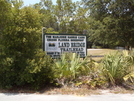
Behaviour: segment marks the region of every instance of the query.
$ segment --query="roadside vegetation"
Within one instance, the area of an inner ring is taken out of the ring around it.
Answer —
[[[14,89],[24,88],[34,90],[39,90],[48,86],[52,87],[57,87],[62,88],[61,90],[65,91],[64,88],[75,88],[92,90],[93,89],[101,89],[111,88],[116,86],[120,86],[129,89],[134,89],[134,52],[131,50],[134,44],[134,18],[133,20],[134,12],[134,4],[133,0],[125,0],[127,1],[119,0],[82,0],[79,2],[72,2],[72,0],[57,0],[57,3],[54,5],[51,0],[41,0],[40,3],[28,6],[23,6],[23,0],[0,0],[0,65],[0,88],[9,90]],[[68,53],[62,54],[61,59],[53,59],[45,53],[42,49],[42,32],[41,30],[44,26],[46,29],[46,33],[53,33],[57,34],[61,33],[68,34],[83,34],[83,30],[87,36],[87,40],[94,44],[91,46],[101,45],[102,48],[107,47],[126,46],[128,50],[123,51],[105,50],[104,52],[101,50],[97,53],[89,51],[87,56],[94,55],[101,55],[105,56],[98,59],[86,57],[85,59],[81,59],[77,54],[73,53]]]
[[[120,86],[133,87],[134,80],[133,78],[134,66],[133,68],[134,62],[134,53],[126,50],[120,51],[115,50],[103,56],[105,57],[101,59],[101,62],[99,59],[99,62],[94,60],[90,58],[86,58],[76,63],[75,59],[76,60],[80,60],[79,57],[72,58],[74,57],[71,56],[75,55],[75,53],[71,53],[74,55],[69,55],[69,56],[71,59],[66,60],[64,54],[62,57],[60,63],[60,65],[58,65],[59,61],[57,62],[56,63],[58,67],[58,71],[60,71],[60,73],[56,73],[61,76],[61,82],[58,80],[62,86],[66,86],[62,83],[68,80],[67,85],[71,84],[71,86],[76,87],[80,87],[85,86],[88,88],[101,88],[116,86]],[[66,53],[66,55],[67,57],[68,55]],[[70,78],[71,76],[71,80]],[[82,65],[83,64],[85,65]],[[128,85],[129,84],[131,85]]]
[[[116,87],[120,87],[123,89],[127,89],[132,90],[134,89],[134,60],[134,53],[126,50],[120,51],[115,50],[104,55],[104,57],[99,60],[99,62],[87,57],[85,59],[81,59],[77,54],[73,53],[66,53],[62,55],[60,59],[52,59],[43,52],[39,51],[38,52],[35,56],[34,59],[28,59],[27,62],[27,66],[22,71],[17,69],[13,69],[14,61],[13,59],[9,58],[0,62],[1,67],[3,67],[0,71],[0,84],[1,88],[8,89],[17,88],[15,89],[21,88],[34,90],[38,90],[50,87],[50,92],[48,91],[46,92],[51,93],[52,89],[55,89],[55,92],[61,92],[59,93],[68,92],[64,89],[70,89],[69,92],[77,91],[76,89],[90,90],[99,89],[110,89]],[[124,93],[128,91],[124,90]],[[110,91],[113,92],[115,91]],[[116,91],[119,92],[121,91]]]

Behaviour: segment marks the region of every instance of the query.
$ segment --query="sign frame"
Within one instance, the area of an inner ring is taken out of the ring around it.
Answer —
[[[69,44],[65,43],[66,41],[67,42],[71,43],[71,46],[73,45],[72,40],[71,42],[70,40],[72,39],[76,40],[76,41],[73,41],[73,42],[77,44],[74,44],[75,46],[78,45],[76,46],[80,45],[79,49],[78,47],[74,48],[74,46],[73,49],[77,50],[72,52],[72,49],[71,51],[63,51],[63,53],[66,52],[65,53],[69,52],[76,53],[80,55],[80,58],[85,58],[87,55],[87,36],[83,34],[55,34],[49,33],[51,34],[47,33],[43,33],[42,37],[43,51],[46,51],[46,53],[50,52],[51,50],[51,52],[55,52],[56,54],[56,51],[53,51],[57,49],[55,46],[57,46],[58,43],[58,48],[63,45],[67,46],[63,48],[69,47]],[[50,39],[45,38],[49,36],[57,37],[59,38],[51,38],[54,39],[51,41],[51,39],[50,42],[51,42],[53,42],[51,43],[47,43],[47,41],[45,41]],[[62,53],[62,51],[60,51],[57,56],[55,56],[57,55],[53,56],[49,54],[46,55],[49,55],[53,58],[60,58],[60,56]],[[61,36],[62,36],[62,39],[66,39],[67,40],[61,41],[59,41]],[[52,43],[55,41],[53,41],[55,39],[57,39],[57,43],[56,43]],[[79,41],[81,38],[81,43],[78,41],[77,41],[78,38]],[[69,39],[64,38],[65,36],[68,37],[68,38]],[[64,43],[66,44],[60,44],[60,43]],[[79,51],[82,53],[81,55],[79,52]],[[72,37],[73,38],[69,38],[70,37],[68,36]],[[80,43],[78,44],[77,42],[78,42]],[[50,46],[49,47],[49,48],[46,47]],[[72,48],[72,47],[71,47],[68,49]],[[81,50],[85,49],[84,50],[84,51]],[[77,39],[75,38],[77,37]],[[83,42],[82,40],[83,38]],[[50,51],[48,51],[49,49]],[[83,53],[83,57],[82,55]]]

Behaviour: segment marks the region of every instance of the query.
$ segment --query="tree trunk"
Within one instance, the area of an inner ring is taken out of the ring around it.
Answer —
[[[125,46],[125,49],[128,50],[129,50],[129,46]]]
[[[131,51],[132,50],[132,46],[125,46],[125,49]]]

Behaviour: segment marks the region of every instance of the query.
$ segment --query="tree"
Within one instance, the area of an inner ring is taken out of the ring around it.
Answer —
[[[0,9],[0,46],[2,42],[2,37],[5,29],[10,23],[9,24],[10,18],[10,14],[11,8],[10,10],[11,6],[6,0],[0,0],[0,6],[1,4]],[[1,50],[1,46],[0,48]]]
[[[1,64],[0,68],[0,82],[2,82],[1,85],[5,85],[9,87],[9,88],[14,85],[22,85],[26,83],[27,82],[31,82],[32,80],[32,74],[29,73],[29,71],[26,71],[27,66],[29,65],[28,60],[30,60],[34,59],[37,52],[41,45],[41,29],[40,16],[41,16],[37,10],[30,7],[26,7],[22,8],[22,6],[23,2],[19,1],[12,1],[11,4],[12,5],[10,12],[10,20],[7,20],[11,23],[5,28],[4,32],[5,32],[2,36],[2,44],[4,48],[4,58],[0,61],[2,61],[0,64]]]
[[[80,2],[76,2],[76,6],[75,15],[73,16],[73,20],[74,24],[71,26],[73,26],[76,33],[83,34],[83,31],[88,29],[89,27],[90,26],[86,23],[88,22],[87,16],[88,12],[87,14],[88,10],[87,8],[83,8],[82,5],[82,3]]]
[[[40,4],[39,2],[40,10],[41,15],[42,13],[41,22],[42,26],[48,28],[46,29],[50,29],[50,28],[55,30],[53,31],[57,31],[57,27],[56,23],[57,25],[56,21],[57,22],[56,18],[54,14],[54,5],[53,5],[51,0],[41,0]]]
[[[60,31],[60,33],[71,33],[69,34],[74,33],[74,28],[73,30],[74,25],[73,27],[74,23],[74,17],[76,9],[76,7],[75,3],[72,2],[72,0],[57,0],[57,4],[55,6],[55,12],[54,13],[56,17],[57,21]]]
[[[134,28],[132,24],[134,21],[133,17],[134,15],[133,10],[134,12],[134,1],[132,0],[126,0],[128,1],[120,0],[82,0],[85,1],[84,6],[84,7],[89,8],[90,12],[90,17],[95,21],[89,21],[89,22],[92,26],[91,25],[89,31],[92,32],[90,35],[91,40],[97,41],[99,36],[99,40],[101,40],[105,41],[105,43],[120,45],[129,46],[133,46],[134,39],[133,34]],[[100,23],[97,25],[96,27],[96,23]]]
[[[79,2],[72,2],[72,0],[57,0],[56,5],[53,5],[51,0],[40,0],[42,1],[38,4],[36,4],[32,7],[38,9],[39,9],[41,14],[42,14],[42,16],[41,20],[42,26],[46,27],[47,31],[47,32],[51,33],[55,32],[64,33],[72,34],[73,33],[77,33],[82,34],[84,29],[88,28],[86,26],[86,21],[85,17],[86,13],[85,15],[87,8],[86,10],[84,9],[80,6],[82,4]]]

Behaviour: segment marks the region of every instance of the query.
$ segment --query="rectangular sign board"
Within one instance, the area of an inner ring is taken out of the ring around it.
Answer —
[[[74,34],[68,34],[70,35],[66,34],[44,34],[43,37],[43,50],[46,51],[47,55],[49,55],[53,58],[59,58],[62,53],[69,52],[75,53],[79,54],[81,58],[82,58],[86,57],[87,53],[87,40],[86,35]]]

